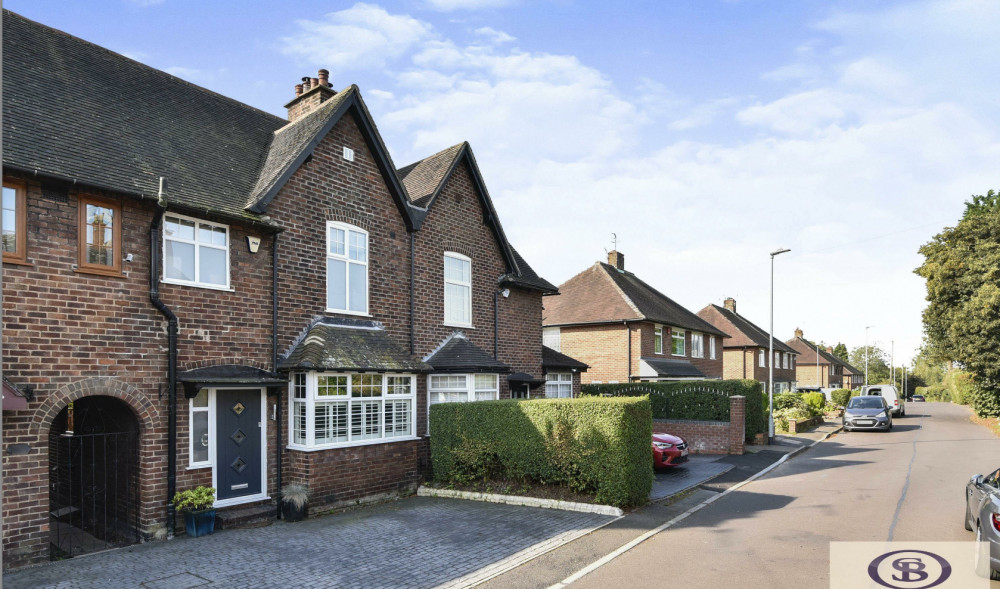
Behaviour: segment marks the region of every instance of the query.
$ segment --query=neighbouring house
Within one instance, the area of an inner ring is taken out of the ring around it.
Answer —
[[[854,367],[854,366],[844,361],[838,357],[841,361],[843,369],[843,374],[842,387],[853,390],[862,387],[864,384],[864,371]]]
[[[796,365],[796,377],[797,385],[803,387],[842,388],[845,384],[844,369],[845,363],[832,353],[832,348],[821,346],[805,339],[801,329],[795,329],[795,337],[785,343],[798,353]]]
[[[547,346],[543,346],[542,354],[543,370],[545,377],[545,398],[574,398],[580,396],[581,379],[582,373],[588,370],[588,365],[555,350]]]
[[[698,316],[731,336],[723,341],[723,377],[727,379],[753,379],[761,382],[766,392],[770,368],[769,353],[771,341],[767,331],[759,327],[737,312],[735,298],[726,298],[722,307],[711,304],[698,312]],[[796,386],[796,359],[798,352],[778,339],[773,339],[774,354],[773,369],[774,389],[775,393],[791,390]]]
[[[608,254],[608,263],[598,262],[559,286],[560,296],[545,299],[543,339],[546,346],[587,364],[589,368],[582,378],[584,383],[608,383],[642,381],[669,381],[719,379],[723,378],[722,340],[728,335],[644,282],[634,274],[625,270],[624,254],[614,250]]]
[[[509,244],[467,143],[397,171],[356,86],[334,91],[326,70],[296,86],[285,120],[8,11],[3,11],[3,349],[3,559],[5,569],[166,536],[180,529],[168,500],[174,491],[201,485],[215,486],[221,523],[273,517],[282,485],[293,482],[308,484],[314,512],[413,490],[429,464],[428,407],[431,403],[545,394],[547,372],[541,336],[542,296],[557,293]]]

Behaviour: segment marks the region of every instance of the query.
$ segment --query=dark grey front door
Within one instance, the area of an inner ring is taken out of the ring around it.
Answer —
[[[219,500],[251,495],[261,494],[261,476],[262,440],[261,389],[218,389],[216,393],[217,436],[216,445],[217,449],[216,474],[217,496]]]

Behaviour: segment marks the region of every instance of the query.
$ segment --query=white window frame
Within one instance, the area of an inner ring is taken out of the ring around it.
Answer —
[[[766,367],[766,350],[762,349],[759,349],[758,358],[758,367]]]
[[[494,392],[493,396],[491,400],[495,400],[499,399],[499,388],[500,390],[499,374],[491,373],[475,373],[463,374],[439,373],[427,375],[427,396],[428,416],[432,404],[437,404],[431,402],[432,393],[437,392],[464,392],[467,396],[463,399],[448,402],[473,402],[477,401],[476,392]],[[433,385],[434,377],[465,377],[465,383],[464,387],[457,387],[447,388]],[[476,388],[475,379],[476,375],[486,375],[494,377],[496,384],[495,388]]]
[[[189,399],[188,433],[189,443],[189,469],[211,468],[214,464],[216,428],[215,395],[215,389],[201,389],[205,392],[207,403],[205,407],[194,407],[194,398]],[[208,442],[206,456],[206,460],[198,462],[194,461],[194,450],[195,442],[193,431],[194,417],[195,413],[207,413],[207,428]]]
[[[716,338],[713,336],[708,336],[709,344],[709,349],[710,359],[715,360],[717,352],[716,351]]]
[[[697,332],[691,332],[691,358],[704,358],[704,334]]]
[[[228,225],[203,220],[173,213],[165,213],[164,218],[164,227],[162,231],[162,283],[173,284],[216,290],[233,290],[231,284],[231,255],[230,232]],[[194,246],[194,272],[195,280],[190,281],[176,278],[167,278],[167,245],[168,241],[186,244]],[[224,285],[202,282],[200,278],[200,251],[201,247],[225,251],[226,269],[226,281]],[[190,240],[178,237],[168,237],[165,227],[166,221],[171,218],[195,223],[194,234],[194,239]],[[199,226],[206,226],[218,229],[224,229],[226,233],[225,248],[211,244],[204,244],[198,241]]]
[[[663,355],[663,327],[659,325],[654,325],[654,353],[659,355]]]
[[[388,443],[417,439],[416,434],[416,375],[408,373],[356,373],[322,372],[305,372],[306,397],[304,401],[306,408],[306,436],[305,443],[295,442],[294,408],[290,408],[288,418],[289,438],[287,448],[302,451],[315,451],[336,448]],[[346,441],[316,443],[316,409],[317,403],[338,402],[346,405]],[[365,402],[379,402],[379,436],[374,438],[364,437],[354,437],[353,406]],[[385,414],[386,402],[407,401],[408,427],[405,433],[387,436]],[[357,378],[363,376],[381,376],[381,395],[376,397],[356,397],[351,395]],[[319,394],[319,377],[346,377],[346,395],[328,396]],[[390,377],[409,377],[409,392],[402,394],[388,392]],[[295,383],[296,373],[290,374],[289,387],[292,405],[304,402],[295,398]]]
[[[472,303],[472,259],[467,256],[456,252],[447,251],[443,253],[442,264],[442,273],[443,283],[442,290],[443,312],[443,322],[444,326],[469,328],[473,328]],[[449,284],[466,287],[468,288],[468,296],[465,301],[465,312],[469,319],[469,323],[449,322],[448,317],[448,303],[446,291]],[[448,279],[445,272],[446,258],[450,258],[468,263],[469,267],[469,282],[465,282]]]
[[[671,350],[671,355],[681,357],[687,357],[686,330],[671,328],[671,334],[672,341]],[[678,335],[681,343],[681,353],[677,354],[674,350],[673,343],[678,339]]]
[[[561,328],[557,327],[543,327],[542,331],[543,345],[556,351],[561,351]]]
[[[790,354],[784,352],[783,357],[783,368],[785,369],[789,369],[789,362]]]
[[[333,313],[370,317],[370,274],[371,242],[369,232],[359,227],[338,221],[326,221],[325,238],[324,274],[326,278],[324,293],[326,300],[326,311]],[[345,304],[343,309],[331,307],[329,297],[329,284],[330,280],[329,263],[331,259],[345,262]],[[360,311],[350,309],[351,305],[350,286],[350,264],[365,266],[365,296],[364,309]],[[355,232],[363,235],[365,239],[365,261],[360,261],[350,259],[350,232]],[[344,254],[330,254],[330,228],[335,228],[345,232]]]
[[[573,374],[570,372],[553,372],[545,374],[545,382],[544,398],[573,398]],[[550,395],[549,388],[551,384],[555,389],[555,395]],[[562,395],[561,392],[568,386],[568,395]]]

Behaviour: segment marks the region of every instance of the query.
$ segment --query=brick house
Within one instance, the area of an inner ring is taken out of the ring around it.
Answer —
[[[176,491],[199,485],[216,486],[221,522],[273,516],[282,485],[295,481],[310,485],[313,511],[408,492],[428,465],[427,400],[474,400],[543,390],[542,297],[558,290],[536,274],[508,243],[467,143],[397,171],[356,86],[334,92],[325,71],[297,86],[286,121],[4,10],[3,297],[3,547],[5,568],[171,535],[179,527],[167,499]],[[445,172],[419,173],[435,161]]]
[[[599,262],[568,280],[558,288],[561,296],[546,298],[543,322],[543,338],[545,345],[587,364],[589,368],[582,378],[584,383],[600,383],[718,379],[723,377],[722,339],[728,335],[645,283],[634,274],[625,270],[623,253],[613,251],[608,254],[608,263]]]
[[[798,386],[804,387],[843,388],[845,383],[844,368],[846,364],[832,353],[832,348],[824,348],[804,338],[802,329],[796,329],[794,338],[784,342],[799,354],[796,366],[796,378]]]
[[[722,307],[710,304],[698,312],[698,316],[731,336],[723,341],[723,379],[752,379],[763,383],[763,390],[767,390],[767,383],[770,370],[768,360],[770,345],[768,332],[750,321],[737,312],[735,299],[727,298]],[[799,353],[776,338],[773,342],[775,356],[773,377],[776,393],[794,389],[796,382],[795,358]]]
[[[856,389],[862,387],[864,384],[864,371],[859,369],[848,363],[841,360],[843,368],[843,379],[842,384],[843,388]]]

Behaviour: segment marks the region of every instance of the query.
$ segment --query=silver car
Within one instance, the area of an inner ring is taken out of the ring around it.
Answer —
[[[1000,468],[987,476],[975,475],[966,486],[966,507],[965,526],[967,530],[976,532],[978,546],[976,563],[977,573],[982,576],[1000,580]]]
[[[869,430],[888,431],[892,429],[892,422],[891,409],[883,397],[873,395],[871,396],[860,396],[851,398],[844,412],[842,423],[844,431],[863,430]]]

